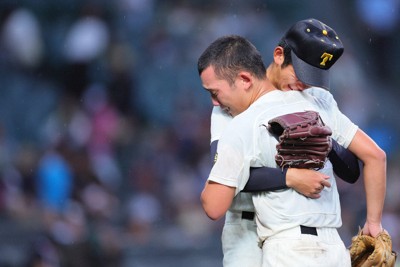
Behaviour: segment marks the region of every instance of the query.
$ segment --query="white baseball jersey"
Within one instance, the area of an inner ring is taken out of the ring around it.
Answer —
[[[334,139],[347,148],[358,128],[338,110],[337,106],[332,97],[321,98],[325,93],[319,89],[314,89],[320,97],[316,98],[305,92],[292,91],[284,92],[277,90],[268,93],[257,100],[248,109],[231,120],[222,134],[217,148],[218,158],[208,179],[224,185],[235,187],[237,194],[241,191],[248,180],[250,167],[259,167],[263,166],[276,167],[275,159],[277,139],[267,132],[266,125],[270,119],[283,114],[307,110],[314,110],[319,112],[324,122],[332,128]],[[292,189],[288,189],[272,192],[253,194],[253,201],[257,214],[258,235],[262,238],[270,236],[280,231],[300,225],[319,227],[332,227],[336,228],[341,226],[340,206],[339,197],[331,164],[328,162],[322,172],[330,176],[331,188],[324,188],[320,199],[311,199],[303,196]],[[251,205],[241,192],[234,199],[231,209],[240,209],[247,205]]]
[[[218,106],[214,106],[212,111],[211,118],[210,133],[211,131],[211,139],[210,143],[211,143],[216,140],[220,140],[219,139],[222,133],[229,123],[233,118],[233,117],[228,114],[228,113],[224,111]]]
[[[227,127],[231,120],[232,122],[233,117],[219,107],[214,107],[212,112],[211,119],[211,124],[210,128],[211,134],[211,142],[216,141],[214,140],[219,140],[222,134]],[[254,206],[252,202],[252,193],[239,193],[235,198],[235,200],[230,208],[230,210],[235,212],[240,211],[254,211]]]

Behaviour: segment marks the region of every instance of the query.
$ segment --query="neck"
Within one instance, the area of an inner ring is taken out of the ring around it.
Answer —
[[[252,91],[252,94],[249,103],[248,107],[249,106],[262,96],[272,91],[277,90],[273,85],[268,79],[264,79],[258,83],[253,85],[254,87]]]

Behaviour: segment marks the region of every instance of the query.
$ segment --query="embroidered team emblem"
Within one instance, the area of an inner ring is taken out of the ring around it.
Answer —
[[[331,61],[333,57],[333,55],[328,53],[324,52],[321,57],[322,59],[322,61],[320,63],[321,66],[325,66],[327,61]]]

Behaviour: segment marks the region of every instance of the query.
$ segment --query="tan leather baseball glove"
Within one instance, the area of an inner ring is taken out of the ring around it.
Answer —
[[[382,232],[375,238],[371,236],[362,234],[362,230],[360,229],[359,233],[352,238],[352,242],[349,249],[351,258],[352,267],[394,267],[397,257],[397,253],[392,250],[392,243],[391,236],[385,231]]]

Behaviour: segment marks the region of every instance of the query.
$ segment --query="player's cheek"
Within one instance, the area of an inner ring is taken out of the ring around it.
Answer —
[[[281,89],[283,91],[288,91],[292,90],[292,88],[290,84],[286,83],[282,83],[281,86],[280,90]]]

